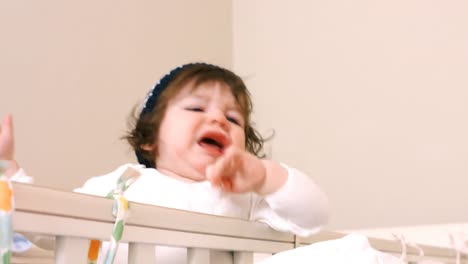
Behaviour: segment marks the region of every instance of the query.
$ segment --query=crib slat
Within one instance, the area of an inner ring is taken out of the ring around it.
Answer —
[[[57,236],[56,238],[55,261],[55,263],[62,264],[81,264],[87,262],[87,253],[89,244],[89,240],[87,239],[72,237]]]
[[[151,244],[135,243],[129,243],[128,256],[128,263],[130,264],[151,263],[155,263],[155,246]]]
[[[187,264],[210,264],[210,251],[209,249],[195,248],[190,248],[188,249],[187,258]]]
[[[253,264],[254,262],[254,256],[252,252],[234,252],[234,263],[232,264]]]

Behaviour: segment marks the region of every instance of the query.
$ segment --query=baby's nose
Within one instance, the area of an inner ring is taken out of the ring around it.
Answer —
[[[213,110],[209,111],[209,115],[210,121],[218,123],[222,126],[226,126],[228,121],[224,112],[219,109],[211,109]]]

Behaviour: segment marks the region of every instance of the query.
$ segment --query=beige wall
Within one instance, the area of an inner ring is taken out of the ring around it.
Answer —
[[[0,117],[9,112],[14,113],[17,142],[17,158],[30,174],[34,175],[38,184],[68,189],[79,186],[89,177],[109,172],[122,163],[134,161],[133,154],[120,138],[126,128],[126,119],[132,107],[142,100],[153,85],[168,69],[189,61],[202,60],[230,67],[232,55],[231,2],[211,0],[191,1],[184,0],[164,1],[53,1],[0,1]]]
[[[468,4],[463,1],[312,1],[288,2],[257,0],[216,1],[212,0],[155,2],[93,1],[68,2],[54,1],[0,1],[0,103],[0,116],[11,111],[15,117],[18,159],[36,179],[37,184],[69,189],[80,185],[90,176],[105,173],[125,162],[134,162],[133,154],[119,138],[125,129],[125,121],[131,107],[142,100],[146,92],[166,70],[187,61],[204,60],[234,68],[247,79],[256,103],[255,119],[263,133],[274,127],[277,135],[271,144],[273,157],[302,169],[312,175],[328,194],[333,204],[333,218],[330,228],[352,228],[460,222],[468,221],[465,205],[468,198],[468,125],[466,121],[468,94]]]
[[[468,25],[468,1],[294,1],[290,2],[258,0],[234,0],[234,68],[247,78],[256,103],[256,120],[263,131],[273,127],[277,132],[272,144],[273,157],[302,169],[312,175],[328,194],[333,205],[333,217],[330,228],[353,228],[467,222],[468,180]]]

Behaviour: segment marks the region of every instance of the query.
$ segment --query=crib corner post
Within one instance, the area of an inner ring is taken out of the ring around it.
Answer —
[[[294,236],[294,248],[297,248],[301,246],[301,241],[299,240],[301,240],[299,236],[295,235]]]
[[[234,264],[252,264],[254,263],[254,259],[253,252],[234,252]]]

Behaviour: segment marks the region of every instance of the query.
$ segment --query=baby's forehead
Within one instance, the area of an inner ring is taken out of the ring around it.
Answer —
[[[189,92],[193,93],[201,91],[203,92],[212,90],[218,88],[216,87],[220,87],[225,91],[232,93],[231,87],[226,83],[220,80],[209,80],[201,81],[193,80],[184,85],[183,89],[188,88]]]
[[[179,94],[183,96],[191,96],[204,98],[212,96],[215,92],[219,91],[221,96],[222,96],[223,100],[230,101],[234,104],[238,105],[240,103],[236,100],[236,96],[232,88],[227,84],[221,81],[207,81],[200,83],[189,83],[180,89]]]

